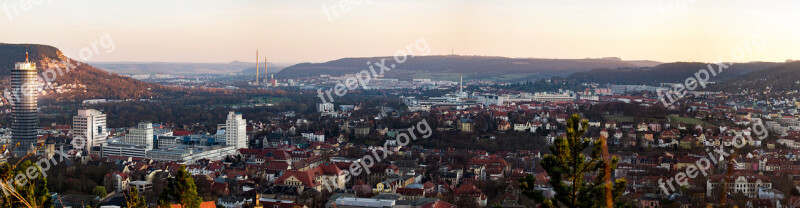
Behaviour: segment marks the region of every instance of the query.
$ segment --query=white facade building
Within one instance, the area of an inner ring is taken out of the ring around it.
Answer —
[[[131,188],[136,188],[139,193],[145,193],[153,190],[153,183],[148,181],[144,181],[138,180],[140,181],[132,181],[128,183],[130,189]]]
[[[325,140],[325,135],[320,133],[321,134],[315,133],[301,133],[301,136],[306,139],[313,142],[324,142]]]
[[[106,143],[106,139],[109,135],[106,125],[106,115],[97,110],[91,109],[79,110],[77,115],[73,117],[72,133],[74,138],[83,138],[85,142],[85,149],[90,152],[92,146],[93,147],[103,145]]]
[[[118,142],[110,142],[103,146],[103,150],[102,155],[105,157],[110,156],[133,157],[142,158],[146,158],[146,151],[145,146],[126,143]]]
[[[540,102],[558,102],[569,101],[573,101],[575,100],[575,96],[568,92],[559,94],[539,93],[535,93],[532,98],[533,101]]]
[[[193,147],[180,145],[162,149],[156,149],[147,151],[146,156],[147,159],[151,159],[157,161],[181,161],[189,163],[193,163],[201,159],[208,159],[213,161],[222,160],[229,155],[233,155],[238,153],[238,149],[231,146],[220,146],[222,145],[206,147]]]
[[[323,113],[329,113],[334,112],[334,104],[329,102],[327,103],[321,103],[317,104],[318,110],[318,112]]]
[[[177,136],[159,136],[161,135],[157,136],[157,149],[162,149],[174,146],[176,146],[181,143],[180,142],[181,137]]]
[[[766,176],[751,173],[737,172],[730,176],[720,174],[709,176],[709,178],[706,182],[706,196],[711,196],[718,195],[722,189],[723,179],[727,179],[732,182],[727,183],[728,188],[726,189],[731,193],[741,193],[752,198],[756,197],[760,189],[772,189],[772,184],[770,178]]]
[[[138,124],[137,128],[129,129],[129,132],[125,136],[122,142],[137,145],[143,146],[147,150],[153,149],[154,145],[153,146],[154,138],[154,130],[151,123],[146,122],[142,122]]]
[[[236,149],[248,148],[248,141],[246,133],[246,120],[242,118],[242,114],[231,111],[228,115],[226,122],[226,128],[225,132],[226,140],[226,145],[232,146]]]

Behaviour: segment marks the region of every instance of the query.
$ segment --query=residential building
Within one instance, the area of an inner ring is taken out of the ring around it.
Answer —
[[[731,182],[727,184],[729,193],[741,193],[749,197],[754,198],[757,196],[760,188],[772,188],[772,184],[770,178],[767,176],[749,172],[739,171],[729,176],[723,174],[711,175],[707,181],[706,196],[712,196],[717,195],[722,188],[723,179],[727,178]]]
[[[226,136],[226,145],[232,146],[236,149],[248,148],[248,139],[246,133],[246,128],[247,124],[246,120],[242,118],[242,114],[230,111],[227,117],[225,134]]]

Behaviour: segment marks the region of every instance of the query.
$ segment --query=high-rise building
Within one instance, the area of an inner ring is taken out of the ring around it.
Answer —
[[[154,130],[152,124],[148,122],[140,122],[136,128],[129,129],[128,134],[126,134],[122,142],[125,143],[143,146],[146,150],[152,150],[154,147]]]
[[[226,145],[234,146],[236,149],[247,148],[248,146],[248,141],[246,133],[246,120],[242,118],[242,114],[230,111],[227,117],[225,134],[226,138]]]
[[[37,141],[38,125],[38,114],[37,107],[38,89],[36,64],[29,61],[27,51],[26,53],[26,61],[16,63],[14,69],[11,74],[11,88],[13,94],[10,102],[12,102],[12,122],[11,126],[12,134],[12,140],[13,144],[19,143],[19,147],[13,150],[15,154],[27,154],[31,149],[35,147]]]
[[[90,152],[92,147],[104,145],[109,134],[106,125],[106,115],[99,111],[92,109],[87,110],[79,110],[78,115],[73,117],[73,123],[72,127],[73,133],[73,138],[77,139],[80,138],[85,139],[83,148]],[[77,149],[81,147],[73,147]],[[73,145],[77,145],[74,142]]]

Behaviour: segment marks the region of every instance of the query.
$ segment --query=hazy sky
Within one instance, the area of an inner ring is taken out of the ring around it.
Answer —
[[[0,22],[0,43],[38,43],[56,46],[73,58],[81,50],[108,33],[116,48],[110,53],[101,50],[88,61],[228,62],[235,60],[254,62],[256,48],[272,62],[319,62],[345,57],[388,56],[423,37],[428,42],[432,54],[449,54],[452,48],[459,55],[479,55],[554,58],[620,57],[627,60],[690,61],[731,60],[733,49],[750,47],[741,60],[784,61],[788,59],[800,59],[800,29],[797,22],[800,18],[800,0],[756,1],[732,0],[611,0],[598,1],[578,0],[543,1],[535,0],[516,1],[424,0],[361,0],[359,5],[353,5],[358,0],[283,0],[279,1],[263,0],[232,1],[204,0],[171,1],[155,0],[119,1],[97,0],[67,1],[59,0],[2,0]],[[760,33],[767,47],[758,51],[752,40]],[[349,8],[337,7],[341,2],[351,3]],[[21,5],[26,2],[31,3],[26,8]],[[322,9],[327,6],[328,16]]]

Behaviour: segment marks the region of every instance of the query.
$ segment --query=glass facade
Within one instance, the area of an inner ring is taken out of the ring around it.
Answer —
[[[14,144],[19,143],[19,147],[15,149],[15,153],[21,154],[25,154],[37,143],[38,123],[37,99],[38,93],[37,72],[35,64],[30,62],[24,62],[22,63],[17,63],[12,71],[11,83],[12,87],[12,123],[11,127],[12,131],[12,140]]]

